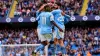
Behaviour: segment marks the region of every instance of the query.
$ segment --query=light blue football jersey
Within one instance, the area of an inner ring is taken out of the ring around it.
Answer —
[[[59,27],[63,29],[64,27],[64,18],[61,13],[63,11],[59,9],[55,9],[57,10],[53,10],[52,13],[54,16],[54,20]],[[56,27],[53,28],[56,30],[58,30],[58,28]]]
[[[57,23],[60,28],[63,29],[65,28],[64,21],[65,17],[64,16],[60,16],[58,19]]]
[[[52,33],[52,25],[51,21],[54,21],[54,18],[52,13],[48,12],[41,12],[41,14],[37,17],[36,21],[37,19],[40,24],[41,34],[45,34]]]
[[[54,16],[54,20],[58,26],[60,26],[63,30],[65,28],[64,24],[66,24],[69,20],[70,16],[66,15],[64,16],[60,13],[62,13],[62,10],[58,9],[54,10],[53,9],[52,13]],[[56,26],[55,28],[57,28]]]
[[[36,17],[38,17],[41,12],[37,11],[36,12]],[[40,22],[38,20],[38,28],[40,28]]]
[[[64,24],[67,24],[70,20],[70,16],[68,15],[64,15]]]
[[[56,23],[57,24],[58,24],[59,18],[60,17],[62,16],[61,12],[63,11],[59,9],[55,9],[57,10],[53,10],[52,13],[54,16],[54,20]]]

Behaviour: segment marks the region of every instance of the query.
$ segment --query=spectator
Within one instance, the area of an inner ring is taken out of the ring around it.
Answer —
[[[4,17],[7,16],[8,13],[10,9],[10,7],[12,4],[12,0],[1,0],[0,3],[0,17]]]
[[[26,9],[24,7],[22,10],[22,16],[24,16],[25,18],[26,14]]]
[[[97,0],[90,0],[88,5],[87,14],[88,15],[99,15],[99,5]]]
[[[14,13],[15,17],[18,16],[18,17],[22,16],[26,17],[27,16],[34,16],[34,15],[37,9],[38,11],[38,8],[37,8],[40,4],[49,2],[53,3],[58,2],[60,2],[62,6],[61,10],[62,9],[66,11],[68,15],[79,15],[82,8],[83,2],[82,4],[83,0],[49,0],[51,1],[42,0],[44,1],[40,0],[28,0],[30,1],[26,0],[20,0],[17,5],[16,9]],[[100,13],[100,1],[98,0],[89,0],[88,6],[87,10],[86,15],[99,15]],[[3,0],[1,1],[0,2],[0,17],[8,16],[7,15],[8,13],[12,4],[12,0],[6,0],[8,1]]]
[[[73,28],[69,29],[69,27],[67,31],[66,29],[64,40],[64,43],[66,47],[67,53],[67,55],[71,55],[69,56],[76,55],[82,55],[80,56],[84,55],[88,55],[87,52],[87,51],[92,55],[97,55],[95,54],[99,55],[100,53],[100,48],[99,50],[100,44],[99,29],[100,28],[90,28],[92,29],[88,28],[83,28],[85,29],[79,28]],[[0,40],[2,44],[27,44],[25,43],[30,44],[35,44],[39,43],[39,41],[37,37],[36,29],[19,29],[13,30],[15,29],[10,29],[11,30],[7,31],[8,29],[4,29],[6,30],[0,30]],[[5,47],[1,49],[5,50],[2,52],[4,53],[8,53],[7,55],[13,54],[13,55],[17,54],[15,55],[31,55],[32,51],[34,48],[31,46],[26,48],[25,49],[23,45],[22,47],[18,46],[20,47],[7,47],[7,50]],[[6,56],[6,54],[4,55]]]

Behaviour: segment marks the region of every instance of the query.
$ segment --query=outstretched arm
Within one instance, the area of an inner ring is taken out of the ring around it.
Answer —
[[[65,25],[70,19],[70,16],[66,14],[64,14],[66,13],[62,11],[61,13],[64,17],[64,21]]]
[[[70,19],[70,16],[66,14],[64,15],[66,19],[67,18]]]
[[[60,13],[67,18],[70,19],[70,16],[68,15],[63,11]]]
[[[43,4],[38,10],[38,12],[41,12],[47,4]]]

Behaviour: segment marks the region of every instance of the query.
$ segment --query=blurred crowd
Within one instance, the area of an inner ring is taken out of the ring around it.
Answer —
[[[83,2],[83,0],[29,0],[31,1],[27,0],[20,0],[17,6],[17,8],[15,12],[15,16],[36,16],[34,15],[36,11],[37,10],[38,10],[40,6],[40,4],[48,2],[51,3],[60,2],[62,5],[61,9],[66,11],[66,14],[71,15],[79,15],[82,8]],[[100,1],[98,0],[89,0],[88,6],[87,10],[86,15],[100,15]]]
[[[100,15],[100,0],[90,0],[88,4],[87,12],[86,15]]]
[[[19,44],[37,44],[41,42],[38,40],[37,33],[36,29],[2,29],[4,30],[0,30],[0,43],[1,45],[5,45],[14,44],[14,45]],[[25,56],[23,55],[27,56],[32,55],[32,51],[34,50],[35,46],[15,46],[13,47],[9,46],[7,47],[2,47],[2,55],[5,56]],[[0,50],[1,50],[1,49],[0,48]]]
[[[0,41],[2,41],[2,44],[27,44],[25,43],[30,44],[35,44],[39,42],[38,40],[37,31],[34,29],[19,29],[21,30],[16,29],[12,30],[12,29],[7,30],[9,29],[3,29],[5,30],[0,30]]]
[[[27,0],[20,0],[17,6],[17,8],[15,12],[15,16],[34,16],[35,12],[39,9],[40,5],[44,3],[51,3],[60,2],[62,4],[62,8],[61,9],[66,11],[67,14],[72,15],[79,15],[80,9],[81,11],[82,4],[82,0],[29,0],[31,1]]]
[[[64,41],[65,47],[66,45],[67,54],[72,56],[75,55],[80,54],[81,56],[86,55],[84,56],[89,55],[94,55],[98,56],[97,55],[99,56],[100,54],[100,28],[96,27],[98,28],[66,28]],[[13,29],[15,30],[11,29],[7,29],[3,30],[0,30],[0,40],[1,44],[35,44],[40,43],[40,42],[37,35],[36,29]],[[26,46],[20,47],[21,46],[17,47],[6,47],[2,48],[3,53],[7,53],[7,56],[9,56],[11,54],[15,55],[15,54],[17,55],[18,54],[21,55],[21,54],[26,55],[31,55],[32,52],[34,48],[31,46],[26,48]],[[16,54],[16,51],[18,53]]]
[[[2,56],[33,56],[32,53],[34,49],[35,48],[38,46],[33,47],[35,46],[26,46],[28,47],[24,46],[18,46],[16,47],[2,47]]]
[[[100,55],[100,28],[83,28],[85,29],[79,28],[71,28],[73,29],[68,29],[65,33],[65,37],[64,42],[66,46],[66,49],[68,53],[66,54],[70,55],[74,55],[78,53],[79,54],[81,54],[81,56],[84,56],[82,55],[87,56],[88,56],[87,53],[91,55],[97,55],[95,56],[99,55],[98,56]]]
[[[30,17],[34,16],[35,18],[35,14],[36,12],[39,8],[41,4],[49,2],[50,3],[60,2],[62,4],[62,8],[60,8],[66,11],[66,14],[71,15],[79,15],[82,8],[82,7],[84,0],[18,0],[18,5],[17,3],[16,9],[14,13],[15,18],[16,16],[20,17],[21,16],[25,17],[29,16],[27,17],[31,16]],[[87,10],[86,15],[100,15],[100,0],[89,0],[88,6]],[[8,16],[7,15],[13,2],[11,1],[13,0],[0,0],[0,17]]]
[[[7,16],[8,13],[10,9],[10,7],[12,4],[12,0],[0,0],[0,18],[6,16]]]

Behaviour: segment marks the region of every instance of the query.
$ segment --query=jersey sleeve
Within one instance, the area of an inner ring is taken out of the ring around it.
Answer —
[[[51,12],[54,16],[56,13],[56,11],[54,10]]]
[[[40,18],[40,17],[39,15],[36,19],[37,22]]]
[[[65,17],[64,15],[64,24],[67,24],[69,21],[68,17]]]
[[[54,17],[52,13],[50,16],[50,21],[54,21]]]
[[[40,13],[39,11],[36,11],[36,17],[38,17]]]
[[[65,18],[70,19],[70,16],[65,14],[64,17],[67,17]]]

